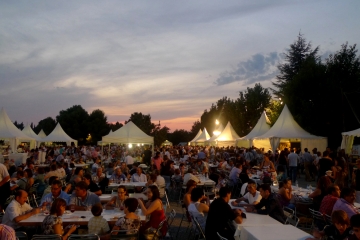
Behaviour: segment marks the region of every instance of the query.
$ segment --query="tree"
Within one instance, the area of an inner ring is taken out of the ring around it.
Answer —
[[[154,130],[155,126],[156,125],[151,122],[151,118],[150,114],[146,115],[144,115],[140,112],[136,112],[132,113],[128,121],[125,121],[125,124],[130,121],[131,121],[144,132],[149,135],[150,135],[153,130]]]
[[[24,125],[22,121],[22,123],[17,123],[17,121],[14,121],[14,124],[18,129],[23,130],[24,129]]]
[[[119,129],[124,125],[122,124],[117,121],[115,124],[110,123],[109,126],[110,128],[113,132]]]
[[[110,129],[108,124],[107,123],[107,118],[102,110],[97,109],[92,112],[89,116],[86,122],[88,130],[87,131],[91,136],[92,143],[96,144],[97,142],[101,140],[102,136],[104,136],[108,134]]]
[[[52,118],[50,117],[48,117],[44,119],[39,121],[38,125],[35,127],[34,128],[34,132],[38,134],[41,130],[42,129],[46,135],[49,135],[54,129],[56,125],[56,121]]]
[[[196,120],[193,124],[193,125],[189,134],[190,134],[191,138],[189,141],[190,141],[194,138],[201,128],[201,124],[199,120]]]
[[[290,49],[284,54],[285,59],[285,63],[278,65],[278,69],[281,73],[276,77],[277,81],[273,84],[277,89],[273,90],[275,95],[279,97],[283,97],[283,91],[282,93],[283,88],[287,85],[300,70],[304,62],[309,57],[316,59],[320,59],[318,55],[319,47],[316,47],[313,51],[312,49],[311,42],[307,43],[305,37],[304,39],[303,34],[299,33],[297,39],[294,43],[290,45]]]
[[[265,110],[270,122],[270,126],[273,126],[276,121],[281,113],[282,110],[284,105],[280,98],[279,102],[278,100],[271,99],[270,103],[266,109]]]
[[[154,145],[157,146],[161,146],[161,145],[167,138],[167,134],[168,134],[170,129],[169,128],[165,126],[161,128],[160,121],[158,125],[155,125],[155,127],[152,132],[151,135],[154,136]]]
[[[194,137],[190,137],[192,136],[192,132],[189,132],[183,129],[176,129],[174,132],[170,133],[168,133],[168,140],[174,144],[175,145],[179,144],[181,142],[188,142],[192,140],[195,136],[194,134]],[[198,120],[197,122],[199,122]]]
[[[64,131],[72,138],[77,140],[81,142],[85,141],[85,140],[88,135],[88,128],[86,123],[89,116],[88,112],[83,108],[79,105],[75,105],[65,110],[60,111],[58,116],[56,116],[56,120],[60,123]]]

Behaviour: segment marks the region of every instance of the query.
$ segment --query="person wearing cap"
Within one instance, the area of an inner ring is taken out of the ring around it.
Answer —
[[[356,162],[356,166],[354,167],[354,171],[352,175],[352,182],[355,183],[356,197],[356,202],[359,203],[360,203],[360,159],[357,159]]]

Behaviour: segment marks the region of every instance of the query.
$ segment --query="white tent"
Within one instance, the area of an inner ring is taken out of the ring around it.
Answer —
[[[215,139],[214,136],[207,141],[208,143],[209,141],[211,145],[220,146],[218,147],[226,146],[235,146],[236,139],[240,138],[233,128],[230,122],[230,120],[219,136],[215,136],[217,137]]]
[[[237,139],[236,142],[236,146],[242,147],[249,148],[253,145],[253,138],[260,136],[264,134],[270,129],[270,125],[267,123],[271,123],[270,122],[265,112],[265,110],[261,115],[261,116],[254,128],[245,136]]]
[[[43,130],[42,128],[38,135],[40,138],[45,138],[47,136]]]
[[[4,108],[2,108],[0,112],[0,139],[4,140],[9,142],[11,149],[13,152],[17,152],[17,148],[18,144],[22,141],[26,142],[35,141],[35,139],[33,138],[28,136],[16,127],[10,119],[7,114]]]
[[[124,126],[112,133],[103,137],[102,138],[102,143],[124,143],[128,144],[133,143],[145,144],[149,144],[153,145],[154,141],[153,137],[146,134],[132,122],[130,121],[124,125]]]
[[[196,135],[189,143],[189,145],[195,145],[195,140],[202,134],[202,130],[200,128],[198,132]]]
[[[210,137],[210,136],[207,131],[205,127],[201,134],[196,140],[195,138],[195,145],[204,145],[205,141],[206,141],[211,138]]]
[[[317,149],[321,150],[321,149],[325,150],[327,146],[327,138],[318,136],[312,135],[300,127],[291,114],[287,106],[285,105],[279,117],[273,126],[264,134],[253,139],[253,145],[258,148],[271,149],[274,151],[278,148],[281,142],[300,142],[302,149],[307,148],[311,150],[316,147]]]
[[[39,144],[42,140],[32,129],[29,124],[21,131],[25,134],[30,137],[34,139],[33,141],[30,141],[30,149],[32,149],[36,147],[36,145],[40,145]]]
[[[77,147],[77,140],[75,140],[70,137],[65,133],[60,124],[61,123],[57,123],[56,127],[54,129],[49,135],[42,139],[42,142],[66,142],[67,145],[70,145],[72,141]]]
[[[351,154],[353,144],[354,140],[354,137],[360,137],[360,128],[358,129],[347,132],[343,132],[342,135],[341,149],[345,149],[345,153],[350,154]]]
[[[218,127],[215,129],[213,133],[214,133],[214,135],[209,139],[206,141],[205,140],[205,145],[211,145],[215,146],[216,145],[216,141],[215,141],[218,136],[223,132],[224,128],[222,124],[220,123]],[[215,134],[216,131],[217,132],[219,133],[217,134]]]

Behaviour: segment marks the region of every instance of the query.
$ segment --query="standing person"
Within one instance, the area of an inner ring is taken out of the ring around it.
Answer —
[[[150,148],[146,147],[145,148],[145,149],[143,153],[142,152],[143,163],[149,166],[150,166],[151,162],[152,151],[148,149]]]
[[[334,165],[332,160],[329,156],[329,152],[328,151],[324,151],[323,153],[323,157],[320,159],[319,160],[318,166],[319,166],[318,174],[318,178],[320,178],[326,174],[326,171],[331,170],[332,166]]]
[[[151,161],[152,165],[156,167],[157,170],[161,170],[161,165],[163,162],[163,160],[160,155],[160,152],[156,152],[155,158],[154,156]]]
[[[0,202],[0,210],[2,210],[4,209],[4,205],[7,199],[10,195],[10,176],[6,167],[4,164],[0,163]]]
[[[287,151],[283,150],[279,155],[277,162],[278,166],[278,167],[283,168],[284,172],[283,174],[283,178],[286,179],[288,175],[287,170],[288,159],[287,158]]]
[[[356,165],[357,169],[354,168],[352,176],[352,181],[355,185],[356,195],[356,202],[359,203],[360,203],[360,159],[359,159],[357,160],[356,161]]]
[[[299,159],[299,156],[295,153],[295,149],[293,149],[291,153],[288,155],[289,163],[289,177],[290,177],[292,182],[294,183],[296,182],[297,174],[297,167]]]
[[[232,228],[228,225],[228,221],[234,221],[238,224],[241,224],[243,220],[241,215],[242,213],[240,209],[232,210],[228,203],[231,197],[231,190],[226,187],[222,187],[219,191],[219,198],[215,199],[210,205],[205,228],[205,235],[207,240],[213,240],[218,239],[217,232],[222,236],[229,240],[234,239],[234,232],[230,229]]]
[[[306,178],[306,181],[310,182],[315,180],[313,176],[312,177],[311,167],[313,160],[313,158],[311,154],[309,153],[307,148],[304,148],[304,152],[302,156],[304,161],[304,165]]]

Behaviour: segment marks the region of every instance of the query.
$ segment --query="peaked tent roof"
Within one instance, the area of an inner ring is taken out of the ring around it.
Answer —
[[[347,136],[354,136],[359,137],[360,135],[360,128],[358,129],[357,129],[350,131],[346,132],[342,132],[343,137],[344,135]]]
[[[43,130],[42,128],[38,135],[40,138],[45,138],[47,136]]]
[[[127,122],[124,126],[112,133],[106,136],[102,137],[102,142],[119,143],[153,143],[153,137],[146,134],[132,122],[131,121]]]
[[[64,131],[61,126],[60,123],[57,123],[57,124],[53,131],[47,136],[40,141],[47,142],[72,142],[77,143],[77,141],[68,136]]]
[[[220,123],[218,128],[215,130],[217,130],[221,133],[217,135],[214,134],[211,138],[206,141],[208,142],[212,142],[216,140],[219,135],[223,132],[224,128],[222,124]]]
[[[190,142],[195,142],[196,139],[202,134],[202,130],[200,128],[198,132],[196,135]]]
[[[254,138],[257,139],[266,139],[275,137],[278,138],[293,138],[302,139],[306,138],[310,139],[323,138],[325,137],[322,137],[316,136],[309,133],[302,129],[294,119],[287,106],[288,105],[285,105],[280,115],[274,125],[264,134]]]
[[[228,123],[222,132],[216,139],[218,141],[234,141],[239,138],[238,134],[236,133],[231,124],[230,121]]]
[[[258,121],[254,128],[252,129],[250,133],[243,137],[238,139],[239,140],[250,140],[254,138],[262,135],[266,133],[270,128],[269,124],[270,122],[265,112],[266,111],[264,111]]]
[[[202,131],[201,135],[195,140],[196,144],[198,142],[204,142],[208,140],[209,138],[210,140],[210,136],[207,131],[205,127],[204,130],[205,131]]]
[[[13,138],[25,140],[36,140],[33,138],[28,136],[16,127],[10,119],[7,114],[4,108],[2,108],[0,112],[0,139],[11,138]]]
[[[32,129],[30,126],[31,125],[28,125],[21,131],[25,134],[30,137],[35,139],[37,141],[42,141],[42,138],[37,135],[36,134]]]

